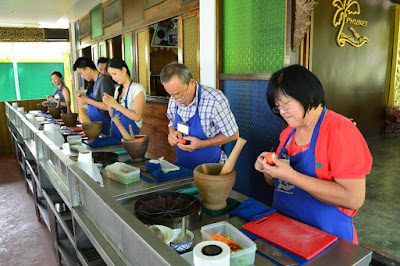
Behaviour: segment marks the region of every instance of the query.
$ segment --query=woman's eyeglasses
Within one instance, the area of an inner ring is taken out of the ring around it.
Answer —
[[[287,102],[283,104],[277,106],[271,109],[273,112],[279,114],[281,110],[283,110],[287,111],[289,107],[288,105],[293,99],[293,98],[291,99]]]

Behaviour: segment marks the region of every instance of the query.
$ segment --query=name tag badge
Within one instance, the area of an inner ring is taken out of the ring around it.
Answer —
[[[189,135],[189,126],[187,125],[181,124],[183,123],[178,123],[177,126],[177,130],[183,134]]]

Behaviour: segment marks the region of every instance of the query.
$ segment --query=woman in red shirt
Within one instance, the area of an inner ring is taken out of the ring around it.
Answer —
[[[288,126],[280,135],[280,144],[276,153],[278,157],[273,156],[274,166],[267,164],[264,159],[267,152],[261,153],[255,163],[255,169],[263,173],[268,184],[275,186],[273,207],[286,214],[322,230],[357,244],[358,242],[352,219],[365,200],[365,180],[371,169],[372,163],[372,157],[365,140],[357,128],[349,119],[330,110],[326,109],[325,93],[321,84],[317,77],[307,69],[299,65],[293,65],[275,72],[269,83],[267,91],[267,99],[272,111],[285,120]],[[290,157],[290,165],[277,158]]]

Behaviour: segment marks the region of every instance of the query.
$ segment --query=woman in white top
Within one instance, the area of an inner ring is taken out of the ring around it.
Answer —
[[[138,83],[134,83],[131,78],[129,70],[125,62],[118,58],[112,58],[107,65],[107,70],[113,80],[119,84],[115,92],[113,97],[105,93],[103,97],[103,102],[107,104],[109,108],[109,113],[112,119],[116,114],[127,131],[129,132],[129,125],[131,125],[134,134],[139,134],[139,129],[142,125],[142,118],[146,97],[145,91],[142,85]],[[111,123],[110,137],[121,139],[122,135],[116,126],[114,122]]]

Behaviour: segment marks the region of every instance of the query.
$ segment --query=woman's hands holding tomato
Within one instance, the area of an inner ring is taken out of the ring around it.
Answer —
[[[48,95],[47,94],[46,99],[49,103],[56,102],[55,98],[50,95]]]
[[[115,107],[119,104],[118,103],[115,98],[111,96],[105,92],[104,91],[102,101],[108,105],[109,106],[113,108],[117,108]]]
[[[265,176],[269,178],[278,178],[287,181],[287,179],[291,174],[292,171],[294,171],[292,167],[289,164],[278,159],[275,153],[276,152],[262,152],[258,157],[254,165],[256,170],[260,172],[264,173]]]
[[[276,165],[275,164],[272,157],[274,156],[276,159],[276,153],[274,152],[267,152],[265,156],[265,162],[272,166]]]

